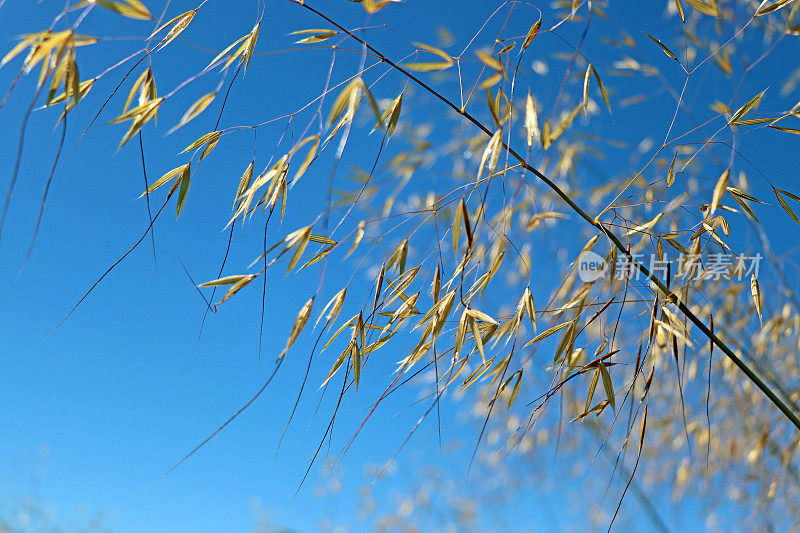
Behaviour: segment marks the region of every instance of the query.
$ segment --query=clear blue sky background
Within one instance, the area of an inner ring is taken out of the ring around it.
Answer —
[[[105,514],[113,531],[246,531],[254,525],[251,504],[257,498],[278,524],[302,531],[315,531],[323,518],[359,530],[367,527],[358,518],[358,487],[373,480],[362,467],[390,459],[428,404],[412,405],[424,388],[409,388],[386,400],[342,460],[342,489],[334,496],[318,497],[316,488],[330,482],[315,468],[297,497],[293,497],[333,410],[335,397],[328,392],[315,418],[320,384],[334,354],[314,368],[303,400],[276,458],[276,447],[294,401],[311,345],[307,334],[290,353],[275,382],[249,410],[176,471],[156,483],[161,475],[244,403],[260,387],[286,337],[297,310],[317,286],[314,272],[286,281],[276,269],[268,286],[263,357],[257,361],[260,289],[244,291],[208,320],[198,343],[203,303],[177,261],[180,256],[197,282],[214,279],[228,236],[220,228],[228,218],[234,188],[253,151],[249,133],[226,139],[193,179],[186,210],[176,224],[172,205],[156,225],[157,271],[148,240],[108,276],[62,327],[52,331],[96,277],[138,239],[147,222],[137,140],[116,152],[124,128],[105,124],[119,112],[129,81],[73,153],[74,144],[107,92],[120,79],[122,70],[109,76],[69,119],[65,152],[53,184],[38,241],[24,271],[19,275],[60,131],[52,129],[57,112],[35,112],[30,119],[19,181],[0,245],[0,500],[10,505],[21,495],[39,495],[64,520],[78,522],[80,507]],[[244,84],[235,86],[221,125],[226,126],[273,118],[318,94],[329,62],[329,53],[296,52],[254,58]],[[401,455],[400,471],[377,485],[384,509],[395,507],[395,494],[423,482],[422,465],[438,464],[456,480],[462,480],[476,434],[474,422],[458,422],[459,409],[448,401],[442,407],[444,440],[456,447],[439,460],[436,425],[429,419]],[[444,24],[455,33],[459,50],[489,11],[487,2],[424,2],[412,0],[387,10],[394,28],[416,41],[436,42],[435,29]],[[256,15],[256,3],[210,1],[184,36],[216,51],[250,30]],[[184,130],[166,138],[164,134],[187,106],[176,105],[160,113],[158,128],[145,127],[144,140],[150,180],[181,162],[174,154],[213,126],[216,106]],[[583,525],[579,518],[556,512],[565,497],[545,486],[524,488],[505,516],[510,528],[552,529]],[[291,47],[290,30],[327,26],[287,2],[269,1],[257,52]],[[335,457],[381,389],[396,359],[377,362],[356,396],[342,406],[330,451]],[[61,1],[8,0],[0,10],[0,40],[5,51],[17,34],[46,27]],[[270,241],[308,222],[321,207],[326,173],[308,174],[291,193],[289,215],[280,233],[270,230]],[[25,79],[0,114],[4,135],[0,148],[1,185],[5,186],[13,163],[21,116],[32,94],[32,80]],[[154,68],[163,94],[212,57],[178,40],[172,53],[157,57]],[[151,27],[98,10],[87,21],[84,31],[96,35],[144,35]],[[641,110],[617,113],[615,126],[636,144],[656,124],[667,124],[670,108],[666,106],[643,122]],[[242,272],[260,248],[260,231],[237,232],[226,273]],[[88,51],[81,73],[85,79],[136,45],[124,40]],[[364,20],[358,4],[321,0],[315,3],[354,27]],[[796,193],[796,172],[788,159],[757,162]],[[798,228],[776,217],[788,229],[773,242],[778,252],[792,251]],[[216,86],[211,74],[186,91],[185,104]],[[261,161],[283,126],[258,131]],[[660,8],[640,15],[632,27],[657,27],[663,13]],[[781,59],[796,57],[797,47],[777,50],[764,69],[781,69]],[[352,162],[365,167],[370,155],[357,144],[349,149]],[[0,72],[0,86],[4,92],[14,76],[19,60]],[[408,54],[408,46],[383,36],[391,55]],[[615,14],[627,22],[635,2],[620,2]],[[336,67],[340,79],[358,63],[351,57]],[[173,1],[168,18],[191,7],[191,2]],[[742,94],[760,92],[758,80],[747,79]],[[400,86],[392,81],[378,96],[394,97]],[[694,524],[691,505],[675,526]],[[597,49],[597,64],[610,60],[610,50]],[[346,274],[330,268],[329,287]],[[552,466],[541,475],[557,475],[561,466]],[[156,14],[163,2],[146,2]],[[523,32],[534,19],[517,23]],[[552,37],[540,45],[558,46]],[[782,136],[772,141],[792,146]]]

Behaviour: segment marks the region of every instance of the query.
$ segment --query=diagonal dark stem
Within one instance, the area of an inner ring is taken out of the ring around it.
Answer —
[[[792,423],[800,431],[800,419],[746,363],[723,341],[673,293],[666,287],[662,281],[632,256],[620,239],[600,221],[592,217],[577,204],[567,193],[540,171],[534,167],[505,142],[501,140],[502,147],[523,167],[535,175],[552,190],[577,214],[609,239],[620,252],[624,254],[635,267],[658,288],[663,297],[670,299],[686,317],[728,357],[767,397]],[[459,107],[413,74],[391,60],[360,38],[321,12],[310,6],[303,0],[287,0],[314,13],[368,49],[381,60],[414,82],[476,126],[487,135],[491,137],[494,133],[464,109]]]

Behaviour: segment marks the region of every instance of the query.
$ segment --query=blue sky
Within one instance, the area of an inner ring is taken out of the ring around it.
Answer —
[[[193,178],[186,209],[177,221],[171,204],[156,225],[157,270],[148,240],[115,269],[60,328],[53,330],[86,289],[140,236],[147,223],[137,140],[116,151],[124,128],[105,124],[119,113],[127,84],[73,152],[78,137],[121,74],[111,75],[69,118],[65,150],[53,183],[34,253],[20,274],[59,134],[53,110],[33,112],[28,127],[20,177],[0,243],[1,304],[0,348],[0,504],[14,502],[19,495],[40,496],[62,519],[80,522],[80,507],[104,514],[112,531],[247,531],[255,524],[251,507],[258,501],[277,524],[301,531],[317,530],[322,518],[360,530],[358,488],[374,479],[364,471],[364,464],[381,464],[390,459],[427,405],[414,403],[425,388],[407,388],[384,402],[341,461],[341,491],[321,498],[316,489],[331,482],[316,465],[298,496],[294,494],[332,413],[336,398],[328,391],[316,416],[318,387],[334,354],[323,354],[326,364],[317,365],[278,455],[275,450],[293,404],[313,339],[306,334],[291,351],[272,386],[238,419],[172,474],[157,482],[164,472],[240,407],[262,385],[302,303],[313,294],[319,280],[316,271],[285,278],[281,269],[269,274],[262,358],[257,360],[260,289],[243,291],[208,319],[198,341],[204,305],[179,263],[179,257],[198,283],[214,278],[228,238],[223,230],[235,187],[252,154],[252,137],[248,132],[226,138]],[[255,56],[243,84],[235,85],[221,124],[225,127],[277,116],[318,94],[331,56],[324,51]],[[464,419],[458,406],[449,401],[442,404],[442,429],[448,452],[440,459],[436,426],[428,419],[400,457],[400,470],[376,486],[384,507],[393,508],[396,494],[424,482],[423,467],[433,463],[457,480],[463,480],[478,426]],[[437,26],[448,25],[461,47],[488,11],[485,2],[411,2],[391,8],[393,28],[417,41],[435,43]],[[174,155],[213,125],[214,110],[169,137],[163,136],[189,103],[218,83],[213,73],[192,85],[182,103],[160,113],[158,128],[146,127],[143,138],[150,181],[182,162]],[[217,51],[251,29],[256,15],[256,1],[241,9],[212,0],[192,24],[185,39]],[[341,407],[330,451],[335,458],[381,390],[397,359],[378,361],[356,395]],[[525,487],[513,512],[506,514],[512,529],[586,525],[549,512],[564,497],[546,487]],[[268,2],[257,52],[291,47],[290,30],[326,26],[287,2]],[[0,9],[0,37],[5,51],[17,34],[47,26],[60,1],[8,0]],[[320,191],[326,174],[306,175],[289,196],[294,204],[279,232],[270,229],[269,242],[310,221],[325,203]],[[173,51],[154,62],[160,92],[167,92],[207,62],[210,55],[177,40]],[[14,159],[21,116],[33,91],[33,81],[25,78],[0,114],[6,135],[0,149],[4,185]],[[614,131],[634,142],[670,118],[668,105],[653,116],[621,111],[615,116]],[[145,35],[151,26],[95,10],[82,31],[96,35]],[[262,236],[256,224],[237,232],[226,273],[242,272],[259,251]],[[81,73],[86,78],[135,45],[124,39],[88,51]],[[357,27],[365,17],[357,4],[318,1],[347,24]],[[765,215],[765,227],[772,219],[788,229],[773,238],[777,252],[792,251],[798,231],[782,218]],[[759,167],[776,176],[796,176],[789,159],[758,161]],[[351,163],[367,166],[375,138],[348,147]],[[259,157],[265,158],[283,125],[258,130]],[[763,64],[767,79],[797,47],[775,51],[777,59]],[[342,53],[335,72],[340,77],[357,67],[357,58]],[[655,9],[642,15],[634,26],[657,27],[663,12]],[[0,72],[2,91],[12,82],[18,61]],[[331,266],[327,283],[331,288],[350,273]],[[401,83],[390,76],[381,98],[395,97]],[[389,55],[408,53],[401,41],[385,39]],[[750,77],[741,91],[749,95],[764,89]],[[168,17],[190,8],[190,2],[173,1]],[[536,465],[555,477],[566,465],[548,466],[545,460]],[[621,23],[629,21],[627,10],[638,3],[620,2]],[[792,146],[785,137],[773,137],[773,150]],[[609,61],[609,50],[598,52],[598,64]],[[612,156],[629,165],[627,152]],[[798,193],[791,177],[783,186]],[[163,2],[147,3],[156,14]],[[691,524],[693,509],[681,518]],[[642,93],[655,90],[643,82]],[[156,208],[164,193],[152,199]],[[755,192],[766,190],[755,181]]]
[[[224,156],[206,163],[194,181],[188,208],[176,224],[172,207],[157,226],[158,271],[154,267],[149,241],[115,270],[60,329],[52,331],[95,278],[137,238],[147,223],[138,149],[134,142],[117,152],[121,129],[104,124],[114,116],[105,114],[73,154],[76,138],[94,114],[88,106],[69,118],[65,156],[54,181],[36,247],[23,273],[19,274],[59,132],[53,132],[53,113],[37,112],[31,117],[20,177],[2,242],[3,322],[2,424],[6,429],[0,467],[3,499],[10,504],[19,496],[40,496],[64,523],[80,523],[78,508],[104,514],[113,531],[245,531],[253,525],[252,499],[260,500],[277,524],[311,532],[324,517],[335,523],[352,523],[358,503],[357,488],[373,479],[361,472],[365,464],[388,461],[421,412],[406,408],[413,399],[412,391],[383,406],[344,459],[346,482],[339,496],[319,498],[314,489],[329,482],[315,468],[302,491],[293,498],[334,406],[329,393],[315,420],[321,369],[317,368],[277,458],[276,447],[298,389],[309,345],[303,338],[291,353],[272,387],[239,419],[177,471],[156,483],[164,472],[236,410],[260,387],[299,307],[312,294],[282,280],[278,273],[269,287],[263,360],[257,360],[259,290],[241,294],[207,321],[201,341],[197,339],[204,306],[179,264],[179,256],[199,282],[214,278],[227,240],[220,223],[230,215],[228,198],[246,165],[232,164]],[[316,93],[299,66],[321,70],[328,66],[325,56],[272,55],[270,69],[256,68],[257,57],[247,76],[248,87],[263,85],[246,99],[231,99],[225,121],[234,124],[255,108],[267,118],[285,110],[290,98],[298,102]],[[252,27],[255,10],[224,10],[221,2],[196,20],[193,30],[211,37],[204,45],[218,48]],[[6,48],[16,34],[46,26],[58,2],[29,3],[10,1],[0,10],[0,29]],[[194,130],[164,138],[166,114],[158,132],[144,132],[150,180],[175,165],[175,154],[197,136]],[[264,50],[290,46],[282,17],[296,16],[293,28],[309,27],[309,18],[294,8],[271,3],[258,47]],[[334,454],[353,431],[377,385],[365,384],[360,402],[344,406],[335,434]],[[97,10],[83,31],[119,35],[142,35],[141,25]],[[258,230],[236,234],[230,268],[243,270],[258,250]],[[16,130],[32,86],[26,79],[3,111],[3,123]],[[436,455],[436,437],[428,424],[413,441],[421,464]],[[155,65],[163,88],[181,81],[196,65]],[[8,169],[16,151],[11,141],[0,148],[4,168]],[[99,53],[98,64],[129,44],[123,41]],[[225,16],[229,34],[216,38],[218,16]],[[283,226],[293,228],[315,212],[310,208]],[[417,474],[411,466],[401,482],[399,487],[408,486]],[[15,73],[6,68],[0,74],[5,88]],[[270,75],[271,70],[290,76],[281,82]],[[317,187],[309,178],[305,194]],[[236,155],[236,147],[220,145]],[[208,88],[217,83],[208,75]],[[169,13],[179,12],[177,1]]]

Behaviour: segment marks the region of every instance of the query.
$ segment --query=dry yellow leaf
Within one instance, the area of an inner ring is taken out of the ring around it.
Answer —
[[[710,215],[713,215],[717,208],[726,190],[730,173],[730,168],[727,168],[719,178],[716,184],[713,195],[712,200],[710,207]]]

